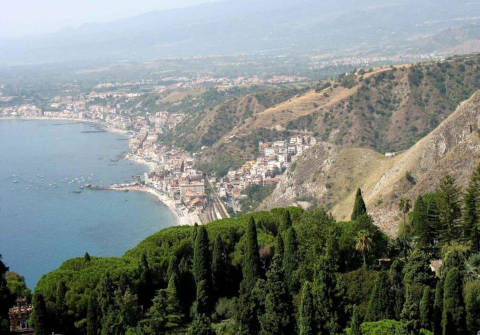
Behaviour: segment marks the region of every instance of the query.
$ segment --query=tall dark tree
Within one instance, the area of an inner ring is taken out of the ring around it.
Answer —
[[[159,290],[153,300],[152,306],[146,314],[146,318],[140,322],[140,333],[152,335],[157,334],[172,333],[177,328],[182,325],[183,317],[183,312],[179,302],[178,293],[178,285],[176,272],[174,272],[169,281],[167,288]]]
[[[283,213],[283,216],[282,221],[280,227],[280,232],[284,232],[288,230],[288,229],[292,227],[292,221],[290,212],[287,208]]]
[[[180,326],[182,322],[184,317],[180,303],[178,291],[179,291],[177,274],[174,272],[171,276],[167,288],[165,289],[166,297],[166,329],[174,329]]]
[[[361,322],[359,313],[358,308],[357,306],[354,306],[353,312],[350,324],[350,335],[362,335]]]
[[[218,234],[214,244],[213,250],[212,263],[212,286],[214,291],[217,298],[225,295],[228,289],[226,286],[227,282],[228,271],[227,252],[221,236]]]
[[[472,252],[476,253],[480,251],[480,164],[473,173],[472,177],[464,196],[463,223],[464,224],[463,229],[464,240],[471,241],[472,245]]]
[[[284,243],[282,236],[283,235],[279,233],[277,236],[277,241],[275,250],[275,254],[278,254],[281,258],[283,262],[285,248]]]
[[[146,310],[151,306],[151,301],[154,295],[154,291],[153,276],[152,271],[150,268],[147,258],[145,254],[143,254],[140,263],[139,269],[139,273],[140,281],[139,279],[138,297],[140,305]]]
[[[431,290],[429,286],[425,286],[423,290],[422,298],[419,305],[420,319],[420,326],[425,329],[429,330],[433,330],[433,326],[432,319],[433,315],[432,300]]]
[[[410,199],[405,198],[401,198],[399,202],[399,210],[403,213],[402,240],[404,254],[404,258],[408,257],[407,256],[408,243],[407,238],[407,215],[409,212],[411,208],[411,203]]]
[[[242,290],[245,292],[251,291],[255,285],[257,279],[260,278],[261,273],[260,268],[260,263],[258,243],[257,236],[256,225],[253,216],[249,218],[250,220],[247,228],[246,245],[242,270],[243,274]]]
[[[436,229],[438,225],[438,208],[435,194],[429,193],[418,197],[414,205],[412,216],[412,225],[413,231],[417,238],[417,246],[421,249],[429,253],[433,253],[437,237],[437,233]]]
[[[465,298],[466,312],[467,334],[475,334],[480,328],[480,280],[466,282],[465,288]]]
[[[435,335],[441,335],[442,333],[442,325],[443,303],[443,296],[444,284],[444,280],[440,279],[441,280],[438,280],[436,285],[434,301],[433,308],[433,330]]]
[[[197,287],[197,312],[206,313],[210,311],[212,299],[211,292],[211,266],[208,235],[206,230],[203,226],[198,229],[197,237],[195,242],[193,262],[193,273]]]
[[[115,288],[110,276],[109,272],[107,272],[103,279],[102,279],[97,287],[97,293],[100,313],[102,316],[106,316],[109,310],[114,304],[114,294]]]
[[[298,326],[299,335],[314,335],[314,312],[313,299],[311,290],[311,286],[309,282],[305,282],[302,288],[302,293],[300,305],[299,309]]]
[[[95,296],[94,295],[90,295],[88,300],[87,313],[87,335],[97,335],[98,333],[99,328],[98,321],[98,311],[97,300]]]
[[[298,264],[298,257],[297,253],[298,249],[298,243],[296,233],[293,227],[288,229],[286,234],[285,249],[283,260],[283,267],[285,274],[286,281],[290,292],[295,292],[298,288],[298,281],[296,277],[296,271]]]
[[[378,276],[371,294],[368,305],[365,317],[365,321],[373,322],[374,321],[378,321],[384,319],[389,319],[393,317],[393,309],[392,302],[394,301],[392,292],[391,287],[392,287],[390,279],[388,275],[384,272],[380,272]]]
[[[461,237],[461,215],[460,192],[453,177],[447,175],[441,180],[437,191],[439,196],[439,217],[440,225],[439,229],[441,242],[445,244]]]
[[[56,294],[55,299],[55,305],[56,319],[55,328],[58,332],[63,333],[68,332],[67,328],[67,318],[68,310],[65,297],[67,292],[67,288],[64,281],[60,281],[57,286]]]
[[[267,274],[266,287],[265,308],[265,312],[260,318],[261,329],[260,334],[265,335],[288,335],[294,333],[294,324],[292,299],[289,293],[285,282],[284,273],[279,255],[275,255],[273,262]]]
[[[445,278],[443,298],[442,329],[442,335],[462,335],[466,334],[466,328],[465,309],[462,290],[463,284],[460,272],[458,268],[454,267],[449,270]]]
[[[351,216],[351,220],[355,220],[359,218],[361,216],[367,214],[367,211],[365,203],[363,199],[362,192],[360,188],[358,188],[356,193],[354,205],[353,210]]]
[[[265,300],[266,284],[264,279],[258,279],[254,287],[250,292],[242,293],[238,299],[236,307],[235,318],[239,326],[239,334],[246,335],[257,335],[260,331],[260,326],[259,317],[265,313]]]
[[[403,261],[396,259],[391,265],[389,273],[389,277],[391,282],[393,302],[392,307],[393,305],[393,314],[395,319],[398,320],[400,319],[404,303],[404,297],[403,274]]]
[[[42,294],[35,292],[33,299],[33,309],[34,307],[33,319],[35,335],[45,335],[49,334],[48,325],[48,318],[46,306],[44,298]]]
[[[416,335],[420,329],[420,315],[418,298],[416,296],[413,290],[413,285],[406,285],[405,296],[405,301],[403,309],[401,315],[401,320],[403,324],[407,334],[412,335]]]
[[[194,249],[193,266],[193,273],[196,283],[198,283],[203,280],[209,285],[211,278],[211,268],[210,259],[209,242],[208,235],[206,230],[203,226],[198,229],[197,237],[195,243]]]
[[[340,333],[342,330],[342,323],[344,307],[343,305],[345,289],[337,273],[337,267],[328,253],[321,257],[317,266],[315,277],[312,287],[312,293],[314,297],[316,316],[315,314],[316,325],[315,325],[317,333],[323,335]]]
[[[88,252],[85,252],[84,256],[84,260],[86,263],[90,262],[91,258]]]

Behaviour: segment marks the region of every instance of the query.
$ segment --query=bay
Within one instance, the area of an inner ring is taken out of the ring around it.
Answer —
[[[165,227],[175,224],[175,219],[170,210],[151,195],[137,192],[123,192],[82,190],[81,186],[88,183],[102,185],[132,181],[134,176],[141,175],[146,171],[146,167],[120,158],[129,149],[127,136],[99,131],[90,124],[53,121],[0,120],[0,253],[10,269],[25,276],[28,287],[33,288],[42,275],[56,268],[69,258],[81,256],[86,252],[96,256],[120,256],[148,236]]]

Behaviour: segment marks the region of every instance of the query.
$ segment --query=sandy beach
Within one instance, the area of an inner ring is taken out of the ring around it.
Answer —
[[[170,209],[173,214],[178,225],[193,225],[196,223],[201,224],[200,219],[197,214],[188,212],[184,210],[177,208],[174,201],[166,195],[155,189],[150,187],[144,186],[137,185],[133,186],[129,186],[109,187],[105,190],[120,191],[127,191],[143,192],[151,194],[155,197],[162,203]]]

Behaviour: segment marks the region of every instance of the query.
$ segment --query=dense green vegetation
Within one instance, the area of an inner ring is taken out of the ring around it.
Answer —
[[[14,272],[8,272],[9,268],[3,263],[1,254],[0,256],[0,335],[9,334],[9,320],[8,313],[9,307],[13,306],[17,297],[24,297],[30,300],[30,290],[26,286],[23,277]]]
[[[412,212],[406,211],[404,233],[397,239],[390,239],[375,226],[362,205],[363,201],[359,190],[352,222],[337,222],[322,209],[303,210],[297,207],[281,208],[270,211],[247,214],[234,219],[225,219],[203,226],[167,228],[148,238],[120,258],[101,258],[88,255],[66,261],[60,268],[42,277],[35,290],[33,319],[38,335],[54,332],[73,334],[350,334],[473,334],[480,329],[478,318],[480,311],[480,253],[476,242],[479,226],[478,218],[472,216],[480,206],[480,166],[473,174],[469,189],[463,197],[452,178],[445,176],[435,193],[423,195],[416,200]],[[442,266],[435,273],[429,268],[433,259],[442,259]]]
[[[311,114],[305,115],[289,122],[287,130],[311,130],[324,140],[342,145],[369,147],[381,152],[387,152],[405,150],[429,133],[454,111],[461,102],[469,98],[480,86],[480,58],[477,54],[447,59],[443,61],[419,63],[412,66],[402,66],[392,67],[371,75],[362,70],[339,76],[333,85],[348,88],[358,85],[358,89],[355,93],[333,105],[313,110]]]

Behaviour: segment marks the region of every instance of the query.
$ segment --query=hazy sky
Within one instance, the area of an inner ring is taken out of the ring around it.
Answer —
[[[201,3],[214,1],[212,0],[0,0],[0,38],[18,37],[21,36],[57,31],[65,27],[75,27],[84,23],[95,22],[106,22],[121,18],[137,15],[154,10],[185,7],[195,5]]]

